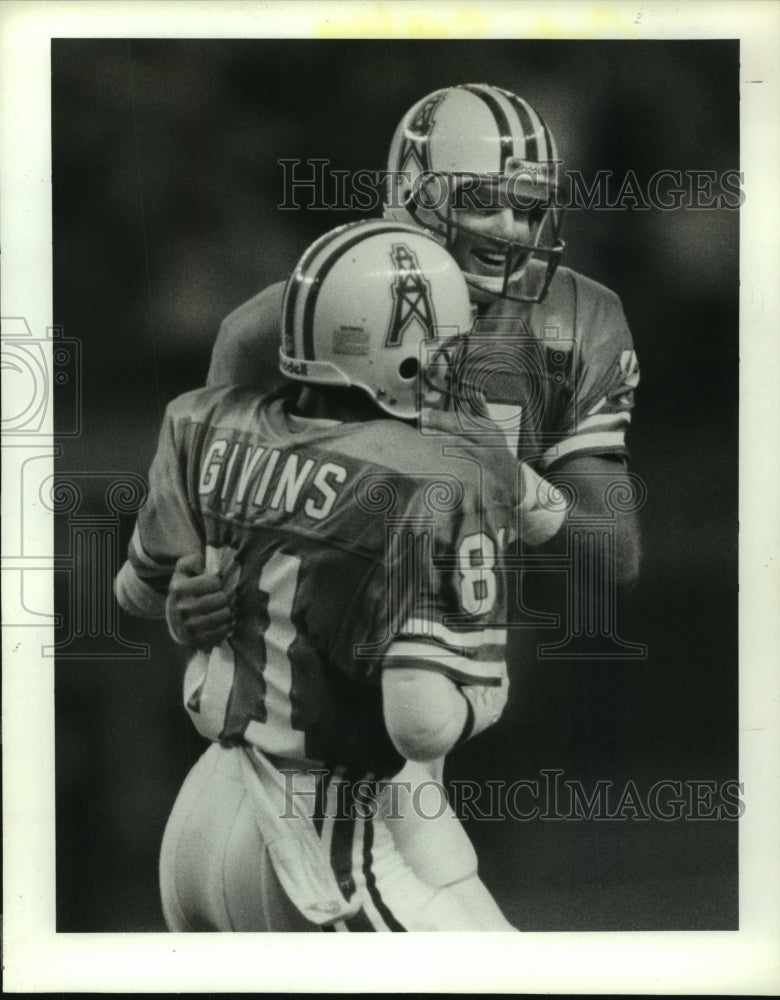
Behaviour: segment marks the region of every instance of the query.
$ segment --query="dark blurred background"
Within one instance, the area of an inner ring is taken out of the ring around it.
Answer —
[[[309,241],[360,212],[278,211],[283,194],[280,158],[326,158],[334,170],[383,169],[392,132],[406,108],[437,86],[485,81],[514,90],[540,110],[555,135],[565,165],[592,180],[597,170],[635,173],[642,187],[658,169],[724,171],[739,168],[739,51],[737,42],[351,41],[65,40],[52,43],[54,317],[65,337],[80,342],[80,434],[62,438],[57,472],[80,483],[81,506],[59,517],[57,543],[69,570],[54,574],[61,624],[56,672],[57,914],[59,931],[164,930],[157,894],[157,857],[163,826],[182,779],[203,747],[180,706],[181,657],[162,626],[119,619],[120,637],[102,640],[100,624],[75,626],[77,590],[102,589],[124,552],[133,525],[132,502],[105,508],[105,484],[125,473],[146,476],[166,402],[202,382],[220,319],[261,287],[285,277]],[[737,778],[737,588],[738,212],[652,209],[648,211],[570,211],[565,222],[566,264],[613,288],[622,298],[640,358],[642,377],[630,439],[631,469],[645,481],[643,578],[617,623],[623,638],[648,645],[646,660],[539,660],[536,646],[561,638],[554,628],[530,630],[508,711],[498,727],[457,754],[450,766],[450,779],[539,780],[541,770],[558,769],[592,790],[598,780],[633,781],[642,795],[659,779],[721,781]],[[737,823],[727,821],[468,821],[484,877],[510,918],[525,930],[729,929],[737,926]],[[56,397],[58,428],[72,424],[73,380]],[[90,528],[98,553],[75,546],[78,526]]]

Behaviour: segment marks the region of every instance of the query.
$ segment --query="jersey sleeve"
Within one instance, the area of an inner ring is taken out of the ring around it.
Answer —
[[[278,364],[281,339],[281,309],[284,287],[280,282],[265,289],[236,309],[223,320],[213,349],[206,385],[211,387],[225,385],[250,385],[267,393],[277,390],[285,381],[279,370]]]
[[[204,541],[187,497],[185,459],[177,431],[177,423],[169,406],[165,415],[155,456],[149,472],[149,494],[139,513],[128,549],[128,556],[116,579],[116,595],[120,604],[127,612],[146,618],[164,618],[168,586],[176,563],[180,557],[203,549]]]
[[[434,529],[427,533],[422,523],[411,517],[396,551],[391,553],[389,568],[390,593],[397,603],[398,613],[392,617],[392,639],[384,655],[383,669],[406,667],[435,670],[458,684],[500,686],[506,683],[505,651],[507,599],[502,549],[509,527],[509,513],[502,503],[483,505],[479,497],[465,497],[463,508],[447,517],[439,515]]]
[[[563,411],[558,429],[562,438],[546,449],[537,464],[540,472],[551,471],[558,464],[571,459],[588,456],[614,455],[620,458],[627,458],[626,435],[631,420],[635,391],[639,381],[639,366],[631,335],[619,299],[602,288],[602,294],[590,302],[586,300],[579,310],[584,314],[578,317],[579,334],[574,346],[571,396]]]

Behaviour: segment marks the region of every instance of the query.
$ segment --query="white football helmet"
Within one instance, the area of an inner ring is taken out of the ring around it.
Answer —
[[[457,210],[509,207],[528,212],[531,241],[495,239],[506,261],[502,275],[481,275],[463,272],[470,286],[493,296],[533,302],[543,301],[564,249],[560,236],[562,203],[556,144],[542,117],[527,102],[507,90],[485,84],[467,84],[438,90],[421,99],[404,115],[391,142],[384,218],[415,224],[432,232],[448,249],[452,247],[460,231],[469,233],[468,224],[458,220]]]
[[[472,311],[465,279],[449,253],[419,227],[381,220],[345,224],[319,238],[304,254],[287,282],[283,300],[280,369],[290,379],[321,385],[361,387],[387,414],[404,419],[417,418],[423,405],[431,407],[430,392],[449,392],[450,380],[441,376],[442,357],[453,357],[458,338],[467,336],[472,324]],[[427,379],[425,368],[430,365],[436,377]],[[446,342],[447,351],[438,350]]]

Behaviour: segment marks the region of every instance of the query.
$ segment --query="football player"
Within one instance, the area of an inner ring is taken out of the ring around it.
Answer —
[[[390,146],[384,215],[429,233],[452,253],[467,281],[475,323],[470,336],[486,356],[482,386],[491,417],[503,427],[525,473],[531,469],[565,487],[574,504],[569,513],[615,525],[613,579],[622,589],[634,585],[639,569],[639,533],[636,512],[610,507],[610,491],[622,489],[630,496],[625,435],[629,425],[639,373],[632,340],[619,298],[611,290],[559,264],[564,247],[561,237],[562,205],[566,199],[555,140],[539,113],[523,99],[503,89],[482,83],[441,88],[418,101],[401,119]],[[280,380],[275,358],[283,287],[280,282],[263,290],[224,319],[213,349],[208,385],[252,384],[269,390]],[[208,649],[230,632],[235,616],[219,574],[208,573],[197,552],[182,559],[172,580],[167,611],[172,633],[187,645]],[[554,553],[567,551],[567,526],[559,508],[541,501],[522,515],[520,530],[523,542]],[[446,866],[447,853],[433,849],[406,857],[426,879],[446,882],[457,873]],[[437,841],[412,832],[408,850]],[[408,766],[400,777],[420,781],[420,772]],[[489,462],[496,451],[485,448],[482,461]],[[409,827],[397,830],[399,842]],[[433,771],[441,778],[441,762]]]
[[[180,557],[197,550],[235,603],[236,621],[231,638],[189,658],[184,684],[185,706],[199,732],[213,742],[186,778],[166,828],[159,867],[165,920],[171,930],[511,930],[466,856],[459,880],[442,887],[421,880],[399,852],[393,831],[412,802],[399,803],[395,778],[406,761],[432,762],[498,720],[506,701],[508,682],[504,658],[506,601],[501,552],[515,525],[515,460],[506,448],[486,470],[465,439],[448,458],[430,422],[423,436],[416,425],[423,406],[445,411],[462,379],[453,368],[472,318],[466,283],[449,253],[416,226],[380,221],[350,224],[325,235],[306,251],[285,287],[280,365],[288,381],[267,397],[248,387],[203,388],[169,404],[149,477],[149,492],[116,583],[117,600],[129,613],[161,618],[173,570]]]
[[[481,83],[442,88],[421,99],[403,116],[390,145],[385,217],[419,226],[448,248],[465,274],[476,320],[475,328],[489,352],[497,342],[503,345],[483,386],[492,417],[504,425],[519,459],[543,475],[569,486],[579,515],[609,518],[615,525],[615,580],[620,587],[630,588],[637,580],[640,552],[637,513],[608,506],[609,488],[634,492],[627,475],[626,432],[630,422],[640,372],[630,333],[618,295],[583,275],[558,265],[565,246],[560,236],[565,193],[555,141],[544,121],[529,103],[506,90]],[[220,326],[207,379],[209,385],[251,384],[268,391],[280,381],[276,358],[283,282],[267,287],[230,314]],[[177,574],[171,610],[187,640],[199,645],[215,641],[230,627],[230,610],[213,576],[200,576],[198,559],[192,559]],[[536,511],[538,516],[524,518],[524,542],[560,550],[565,545],[566,525],[551,511]]]

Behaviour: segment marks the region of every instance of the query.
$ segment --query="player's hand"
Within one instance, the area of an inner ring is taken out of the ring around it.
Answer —
[[[231,634],[234,624],[234,596],[227,593],[220,575],[205,572],[204,556],[200,553],[193,553],[178,560],[169,587],[166,605],[166,616],[172,636],[181,644],[208,652]]]
[[[564,522],[566,515],[565,496],[554,486],[537,474],[527,462],[521,462],[520,488],[519,521],[521,539],[527,544],[537,546],[549,541],[560,529]]]

